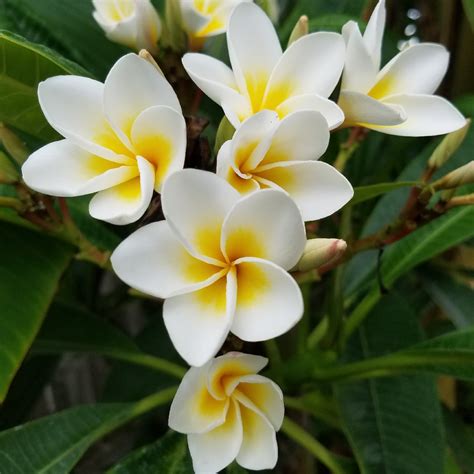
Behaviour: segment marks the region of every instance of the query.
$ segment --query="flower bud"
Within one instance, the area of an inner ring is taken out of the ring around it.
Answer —
[[[0,142],[4,147],[11,157],[20,165],[25,161],[29,154],[29,152],[24,144],[18,136],[10,130],[2,123],[0,121]]]
[[[162,70],[151,54],[145,49],[141,49],[138,56],[150,63],[160,74],[164,76],[164,74]]]
[[[454,189],[458,187],[466,184],[470,184],[474,183],[474,160],[455,170],[441,178],[432,184],[433,189],[437,191],[439,190]]]
[[[290,37],[288,41],[288,47],[294,42],[301,38],[302,37],[308,34],[309,30],[308,23],[308,18],[305,14],[299,18],[299,19],[295,25],[291,33]]]
[[[15,167],[8,157],[4,153],[0,151],[0,184],[12,184],[19,181],[19,174]]]
[[[436,148],[429,159],[428,164],[429,168],[434,169],[438,169],[447,162],[450,157],[455,153],[464,140],[471,123],[471,119],[467,119],[465,126],[460,129],[446,135],[441,142]]]
[[[136,50],[146,49],[155,55],[158,50],[157,43],[161,33],[161,22],[157,12],[149,0],[137,0],[133,1],[125,0],[93,0],[95,10],[93,13],[94,18],[105,32],[108,39]]]
[[[235,129],[229,121],[225,115],[221,121],[218,128],[216,135],[215,146],[215,151],[217,154],[222,146],[226,141],[231,140],[235,132]]]
[[[347,245],[345,241],[341,239],[332,239],[316,238],[307,241],[303,254],[297,265],[291,271],[296,271],[305,272],[331,263],[339,259],[343,255],[347,248]]]
[[[187,44],[187,39],[185,34],[180,1],[176,0],[166,0],[165,7],[165,22],[163,36],[163,41],[166,46],[175,51],[182,52],[186,50]]]

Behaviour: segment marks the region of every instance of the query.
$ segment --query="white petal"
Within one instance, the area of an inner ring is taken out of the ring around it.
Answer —
[[[264,92],[273,69],[282,55],[282,51],[277,34],[270,20],[260,7],[252,3],[242,3],[236,7],[230,18],[227,33],[227,40],[231,65],[240,91],[247,94],[253,106],[253,112],[260,110]]]
[[[209,21],[209,18],[197,11],[193,0],[182,1],[182,0],[178,2],[180,3],[183,25],[186,31],[192,33],[196,33],[207,25]]]
[[[359,92],[347,91],[341,91],[338,104],[344,112],[347,125],[362,124],[391,125],[397,125],[406,121],[406,113],[402,107],[382,102]]]
[[[280,117],[285,117],[294,112],[304,110],[312,110],[320,112],[326,120],[329,128],[331,130],[342,124],[344,120],[344,114],[337,104],[330,100],[315,94],[307,94],[289,98],[289,99],[278,106],[276,110]]]
[[[220,238],[222,224],[226,215],[239,198],[239,194],[226,181],[212,173],[194,169],[186,169],[175,173],[166,180],[162,194],[162,205],[164,214],[172,227],[180,237],[183,243],[193,255],[203,258],[211,263],[220,263],[223,259],[220,249]]]
[[[53,128],[65,137],[71,139],[75,143],[90,152],[117,162],[127,164],[133,164],[134,160],[125,155],[131,154],[113,132],[105,117],[103,109],[103,97],[104,87],[102,83],[88,78],[77,76],[54,76],[40,83],[38,87],[38,97],[44,115]]]
[[[301,319],[303,312],[303,302],[300,288],[293,278],[279,266],[264,260],[249,257],[238,260],[237,269],[237,301],[234,321],[230,331],[243,340],[252,342],[267,340],[281,335],[288,331]]]
[[[252,374],[234,378],[233,383],[228,385],[229,391],[236,389],[248,399],[257,410],[269,420],[275,430],[279,430],[283,422],[284,412],[283,394],[280,388],[272,381],[264,376]],[[249,405],[246,399],[247,405]]]
[[[209,286],[197,291],[183,295],[171,297],[165,301],[163,308],[163,318],[170,337],[177,351],[188,364],[194,366],[202,366],[218,352],[226,338],[235,312],[236,290],[236,281],[235,270],[230,270],[227,275]]]
[[[212,397],[207,390],[207,374],[209,364],[199,368],[191,367],[183,378],[171,405],[168,422],[171,429],[186,434],[195,433],[204,433],[209,431],[224,423],[229,407],[229,400],[218,400]]]
[[[192,257],[173,233],[166,221],[160,221],[142,227],[125,239],[115,250],[111,258],[112,265],[119,278],[130,286],[148,294],[161,298],[167,298],[178,294],[190,292],[209,285],[218,278],[218,274],[223,268],[213,266]]]
[[[444,134],[452,132],[461,128],[465,125],[466,120],[463,116],[450,102],[443,98],[438,96],[414,94],[390,96],[384,102],[389,105],[398,106],[402,107],[407,117],[406,121],[399,125],[391,126],[379,127],[371,125],[365,125],[370,128],[389,134],[403,136],[431,136]]]
[[[223,252],[231,262],[243,257],[256,257],[269,260],[286,269],[292,268],[298,261],[306,244],[305,227],[299,210],[296,205],[286,193],[279,191],[266,189],[241,198],[228,215],[223,225],[221,244]]]
[[[231,153],[232,141],[225,142],[219,151],[217,158],[217,167],[216,174],[227,181],[232,187],[242,195],[250,194],[260,189],[260,185],[253,179],[244,179],[235,172]]]
[[[177,97],[171,86],[162,74],[149,62],[135,54],[131,53],[124,56],[117,61],[110,71],[105,81],[104,92],[104,106],[106,115],[116,131],[125,142],[130,137],[130,133],[133,123],[140,113],[151,106],[162,105],[168,106],[181,113],[181,108]]]
[[[106,32],[107,38],[112,41],[123,45],[133,49],[137,48],[137,35],[138,23],[136,14],[133,14],[132,16],[126,19],[114,22],[115,23],[109,25],[99,22]]]
[[[354,21],[350,21],[343,26],[343,35],[346,41],[346,54],[344,70],[341,86],[341,90],[347,90],[360,92],[364,94],[368,92],[375,82],[378,69],[374,64],[361,35],[358,24]]]
[[[242,444],[242,422],[240,414],[240,408],[236,402],[231,401],[225,423],[211,431],[203,434],[192,434],[188,435],[188,444],[193,463],[194,472],[203,474],[214,473],[222,470],[230,464],[235,459],[241,448]]]
[[[347,179],[333,167],[327,163],[316,161],[307,161],[305,162],[284,162],[263,167],[257,174],[263,178],[276,184],[288,193],[298,206],[305,221],[310,221],[324,218],[336,212],[344,206],[353,196],[353,188]]]
[[[248,117],[252,113],[248,99],[239,92],[237,88],[232,70],[222,62],[207,55],[195,53],[188,53],[183,56],[182,62],[184,67],[191,78],[204,93],[223,108],[229,120],[234,127],[238,127],[241,121]]]
[[[137,156],[137,162],[140,174],[140,176],[109,189],[101,191],[92,198],[89,205],[89,211],[92,217],[117,225],[125,225],[136,221],[144,214],[151,200],[153,194],[154,174],[155,174],[154,167],[146,160]]]
[[[160,18],[154,7],[149,0],[136,0],[136,12],[138,29],[137,30],[137,36],[136,49],[147,49],[152,54],[156,54],[158,50],[157,42],[161,34],[162,27]]]
[[[237,130],[231,142],[231,165],[237,174],[244,178],[248,171],[253,169],[261,162],[270,146],[273,134],[278,126],[278,113],[268,110],[264,110],[248,118]]]
[[[138,166],[123,166],[111,161],[96,156],[75,145],[72,141],[65,139],[45,145],[30,156],[22,167],[23,179],[29,187],[39,192],[56,196],[78,196],[88,194],[109,188],[138,176]]]
[[[367,49],[372,58],[373,63],[377,70],[380,68],[381,52],[386,16],[385,0],[380,0],[373,11],[366,28],[363,39]]]
[[[186,149],[186,124],[183,116],[175,110],[166,106],[154,106],[147,109],[139,115],[132,126],[131,135],[131,140],[134,148],[138,154],[146,159],[154,165],[155,169],[155,182],[154,187],[157,192],[160,192],[165,179],[172,173],[183,168]]]
[[[319,32],[306,35],[296,41],[286,50],[272,73],[267,89],[264,101],[264,108],[274,109],[288,98],[294,96],[308,94],[315,94],[327,97],[331,94],[338,82],[344,66],[345,52],[344,40],[340,34],[329,32]]]
[[[240,404],[243,432],[243,438],[242,445],[236,460],[238,464],[247,469],[257,470],[268,469],[273,469],[277,463],[278,455],[278,449],[275,430],[268,420],[253,410]]]
[[[369,93],[373,98],[387,98],[391,95],[402,94],[431,94],[437,89],[443,78],[447,70],[449,62],[449,54],[445,47],[439,44],[429,43],[421,43],[423,44],[414,45],[401,52],[390,61],[382,70],[377,77],[377,81],[375,85]]]
[[[267,365],[268,361],[265,357],[237,352],[229,352],[222,356],[216,358],[211,361],[207,374],[207,385],[209,393],[216,399],[224,399],[231,395],[238,381],[244,376],[255,374],[261,370]]]
[[[282,161],[288,161],[297,160],[301,161],[314,160],[320,157],[327,149],[329,142],[329,131],[327,123],[323,115],[319,112],[311,110],[302,110],[293,113],[285,117],[279,124],[272,138],[271,146],[264,158],[260,163],[260,166]]]

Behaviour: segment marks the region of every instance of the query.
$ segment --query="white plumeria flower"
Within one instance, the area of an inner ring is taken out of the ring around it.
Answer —
[[[235,459],[242,467],[254,470],[271,469],[275,467],[278,456],[276,433],[281,427],[284,416],[283,396],[279,387],[269,379],[256,373],[265,367],[268,361],[265,357],[233,352],[209,361],[206,365],[200,368],[191,368],[184,377],[171,406],[168,425],[174,430],[188,435],[188,444],[193,461],[193,466],[196,473],[212,473],[222,470]]]
[[[339,107],[327,98],[334,89],[339,80],[343,68],[345,47],[343,37],[337,33],[320,32],[307,35],[296,41],[283,53],[277,34],[270,20],[258,6],[252,3],[242,3],[235,8],[230,19],[227,32],[227,41],[232,69],[217,59],[199,53],[188,53],[183,58],[183,65],[192,79],[210,98],[221,106],[229,120],[236,129],[247,118],[264,109],[276,111],[281,118],[296,110],[318,110],[326,119],[331,130],[343,122],[344,116]]]
[[[166,180],[162,195],[162,206],[166,220],[144,226],[123,241],[114,252],[111,259],[114,270],[121,279],[132,287],[149,294],[164,299],[163,314],[165,324],[175,348],[190,365],[201,366],[217,353],[230,331],[245,341],[261,341],[276,337],[286,332],[298,322],[302,315],[303,307],[301,292],[296,282],[287,272],[298,262],[306,243],[304,223],[297,207],[287,194],[276,190],[264,190],[243,197],[223,179],[212,173],[193,169],[187,169],[175,173]]]
[[[240,3],[254,1],[252,0],[180,0],[183,23],[185,29],[192,38],[204,38],[221,34],[225,32],[227,27],[228,21],[233,9]]]
[[[343,28],[343,33],[346,43],[346,60],[338,104],[344,111],[347,126],[358,125],[389,134],[404,136],[430,136],[448,133],[463,127],[466,123],[465,119],[453,105],[442,97],[432,95],[442,81],[448,66],[449,54],[443,45],[431,43],[423,43],[411,46],[398,54],[380,70],[381,52],[386,13],[384,0],[380,0],[376,7],[362,36],[356,22],[350,20]]]
[[[247,194],[263,188],[272,188],[286,191],[299,207],[305,221],[320,219],[331,215],[347,203],[353,197],[353,188],[346,178],[333,167],[327,163],[316,161],[326,150],[329,142],[329,131],[325,119],[319,112],[307,110],[294,112],[280,121],[276,112],[264,110],[246,120],[237,131],[232,140],[227,141],[220,149],[217,160],[217,174],[225,179],[241,194]]]
[[[149,0],[92,0],[95,10],[93,13],[94,18],[105,32],[107,37],[112,41],[129,47],[136,50],[146,49],[154,55],[158,50],[157,43],[160,36],[162,28],[160,19],[157,12]]]
[[[119,59],[106,78],[105,84],[88,78],[76,76],[59,76],[50,78],[40,84],[38,90],[40,105],[48,121],[65,139],[48,144],[32,154],[22,167],[23,179],[30,188],[46,194],[68,197],[97,193],[90,202],[89,211],[93,217],[115,224],[127,224],[135,221],[143,215],[151,200],[154,188],[158,193],[168,175],[183,167],[186,147],[186,126],[176,94],[163,76],[147,61],[134,54],[129,54]]]

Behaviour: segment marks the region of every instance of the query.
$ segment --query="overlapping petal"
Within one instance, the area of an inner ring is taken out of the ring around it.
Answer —
[[[200,290],[166,299],[163,308],[163,316],[166,328],[175,347],[179,353],[190,365],[199,366],[204,364],[217,353],[225,340],[230,329],[235,311],[237,287],[235,270],[232,269],[215,282]]]
[[[386,13],[385,0],[379,0],[369,20],[363,37],[364,43],[372,59],[374,65],[377,70],[380,68],[381,55],[383,35],[384,33],[386,17]]]
[[[305,246],[306,240],[304,223],[299,210],[294,202],[284,192],[273,190],[263,190],[242,198],[232,209],[227,216],[222,226],[221,249],[228,261],[233,262],[242,257],[255,257],[270,260],[285,269],[290,269],[297,263]]]
[[[288,331],[299,321],[303,313],[303,302],[300,288],[293,278],[279,266],[265,260],[250,257],[246,257],[236,261],[237,273],[237,303],[231,331],[240,338],[247,341],[254,341],[267,340],[278,336]]]

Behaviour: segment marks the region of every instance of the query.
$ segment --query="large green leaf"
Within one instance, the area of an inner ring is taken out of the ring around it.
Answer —
[[[181,378],[184,373],[185,369],[171,362],[142,352],[130,338],[104,320],[76,307],[62,303],[55,303],[36,340],[33,349],[36,353],[51,354],[65,352],[87,352],[94,353],[144,366],[173,375],[176,378]]]
[[[474,313],[473,309],[474,297],[474,291],[469,287],[458,282],[447,273],[431,268],[422,274],[422,282],[426,290],[435,302],[451,320],[457,328],[461,329],[474,325]]]
[[[419,473],[442,474],[444,454],[441,414],[433,377],[422,375],[384,378],[336,385],[336,394],[344,424],[361,470],[365,474],[380,474]],[[369,318],[351,340],[344,355],[346,361],[356,361],[377,356],[417,341],[421,337],[415,316],[402,298],[392,295],[384,298],[373,311]]]
[[[354,195],[349,204],[353,205],[361,203],[392,191],[397,189],[415,186],[420,183],[413,181],[401,181],[403,182],[385,183],[376,184],[374,185],[362,186],[354,188]]]
[[[6,0],[10,5],[23,16],[48,32],[48,34],[68,52],[68,56],[94,73],[100,79],[104,78],[109,69],[118,57],[126,52],[126,49],[108,40],[104,33],[96,23],[92,16],[93,6],[92,1],[82,0]]]
[[[458,415],[445,409],[443,414],[445,425],[447,442],[453,452],[456,459],[466,472],[474,472],[474,431],[472,427],[465,425]]]
[[[57,288],[59,280],[73,253],[73,248],[62,242],[23,228],[6,223],[0,222],[0,247],[2,255],[0,269],[0,403],[4,398],[13,377],[30,347],[39,329]]]
[[[169,402],[172,398],[176,389],[168,389],[133,404],[107,404],[75,407],[61,412],[0,433],[0,467],[2,474],[63,474],[69,472],[89,447],[95,442],[118,427],[154,408]]]
[[[187,474],[193,472],[191,459],[188,450],[185,436],[174,432],[170,432],[154,443],[147,445],[132,453],[107,472],[107,474]]]
[[[79,66],[64,58],[46,47],[32,43],[21,37],[5,31],[0,31],[0,120],[46,142],[58,137],[56,132],[49,126],[41,111],[37,97],[37,87],[40,82],[51,76],[69,74],[87,75],[86,71]]]

